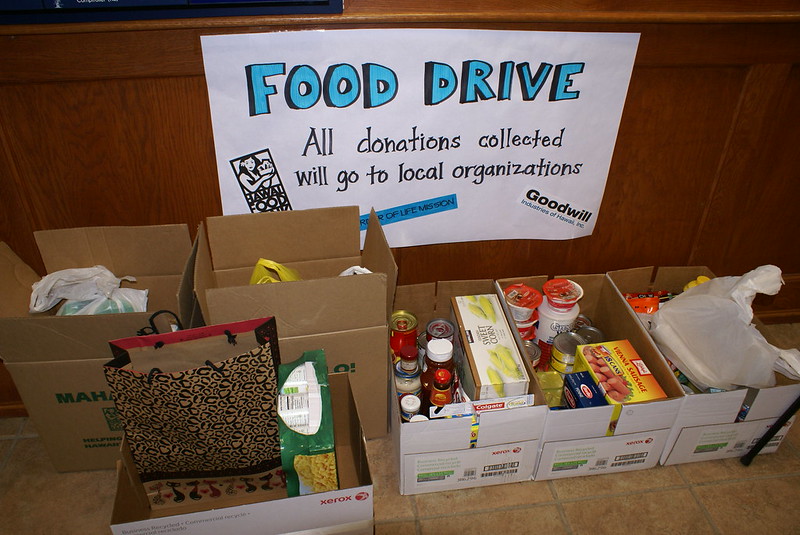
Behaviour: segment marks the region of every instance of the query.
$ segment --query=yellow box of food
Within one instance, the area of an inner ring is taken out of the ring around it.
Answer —
[[[668,397],[644,362],[628,340],[619,340],[577,346],[574,368],[575,372],[588,371],[603,393],[609,404],[629,403],[664,399]]]

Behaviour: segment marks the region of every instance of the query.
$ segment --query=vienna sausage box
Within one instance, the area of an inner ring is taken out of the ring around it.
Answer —
[[[391,403],[391,430],[399,473],[399,493],[406,495],[470,488],[530,480],[536,465],[540,440],[547,412],[544,397],[536,382],[532,380],[523,394],[511,397],[482,400],[461,404],[462,410],[447,417],[411,422],[402,420],[397,399]],[[417,317],[421,338],[429,321],[450,318],[452,297],[470,295],[493,294],[494,286],[492,280],[473,280],[469,281],[442,281],[435,283],[398,286],[394,308],[413,312]],[[533,371],[526,366],[526,374]]]
[[[776,374],[776,386],[762,389],[744,388],[721,392],[697,393],[687,387],[674,425],[669,435],[659,462],[665,465],[734,457],[740,457],[749,451],[770,427],[792,404],[800,395],[800,383],[791,380],[780,374]],[[676,266],[672,267],[643,267],[609,272],[607,276],[621,297],[628,295],[644,295],[661,293],[674,294],[680,293],[687,284],[701,277],[715,278],[715,274],[705,266]],[[760,452],[773,453],[779,448],[792,422],[792,418]],[[754,318],[753,322],[757,329],[764,326],[758,319]],[[631,317],[638,317],[630,305],[627,312]],[[648,332],[645,324],[640,321],[639,326],[643,333]]]
[[[563,407],[549,409],[540,445],[540,453],[533,479],[544,480],[646,469],[657,465],[667,439],[679,411],[683,397],[683,391],[661,356],[651,338],[641,328],[635,316],[629,313],[628,306],[605,275],[601,274],[561,276],[578,284],[584,293],[578,302],[584,323],[588,321],[602,333],[606,341],[627,340],[665,394],[664,398],[635,402],[629,400],[596,406],[572,409]],[[545,275],[497,280],[495,284],[498,296],[508,285],[521,283],[539,290],[549,278]]]

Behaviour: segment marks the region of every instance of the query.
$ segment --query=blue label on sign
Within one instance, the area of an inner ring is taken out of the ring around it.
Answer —
[[[385,225],[456,209],[458,209],[457,196],[454,194],[420,201],[378,211],[376,214],[381,224]],[[369,214],[360,216],[360,230],[366,230],[369,219]]]

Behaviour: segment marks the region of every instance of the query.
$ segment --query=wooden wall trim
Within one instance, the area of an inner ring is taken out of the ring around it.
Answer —
[[[749,5],[737,6],[727,2],[665,2],[661,5],[640,5],[636,2],[629,2],[625,9],[620,9],[618,4],[606,7],[604,2],[567,1],[556,4],[540,5],[536,2],[497,1],[467,5],[462,1],[427,2],[412,0],[400,3],[363,0],[345,0],[345,8],[342,14],[307,15],[246,16],[61,24],[0,26],[0,35],[18,35],[123,31],[230,28],[245,27],[284,27],[334,23],[362,25],[376,24],[453,23],[601,23],[691,24],[792,23],[800,22],[800,12],[796,3],[785,1],[764,2],[757,6]]]

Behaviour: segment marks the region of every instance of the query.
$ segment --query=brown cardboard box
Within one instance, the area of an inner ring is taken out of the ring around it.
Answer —
[[[349,371],[352,376],[353,391],[367,439],[386,435],[388,427],[388,324],[397,276],[397,268],[376,215],[370,213],[363,250],[360,249],[360,219],[357,206],[318,209],[212,217],[207,219],[198,231],[194,264],[194,296],[205,323],[215,324],[269,316],[276,316],[282,354],[298,353],[312,336],[325,351],[330,372]],[[275,261],[297,270],[303,280],[250,286],[249,279],[259,257]],[[343,270],[356,265],[368,268],[373,273],[351,276],[338,276]]]
[[[0,285],[4,298],[0,304],[0,352],[56,469],[62,471],[114,468],[122,433],[101,366],[110,359],[108,340],[135,335],[138,329],[147,326],[151,312],[86,316],[56,316],[52,313],[28,314],[32,283],[41,278],[14,254],[6,244],[0,244]],[[35,236],[48,274],[63,269],[103,265],[119,277],[129,275],[136,277],[136,282],[122,285],[148,290],[148,310],[177,310],[178,284],[191,247],[191,240],[185,224],[139,227],[105,227],[66,229],[36,232]]]
[[[242,534],[278,534],[290,532],[352,534],[371,534],[373,530],[373,487],[369,469],[363,435],[348,378],[352,378],[352,374],[341,373],[329,375],[334,418],[336,451],[340,490],[294,497],[255,502],[248,501],[245,492],[238,503],[229,502],[230,506],[212,509],[200,509],[190,502],[171,509],[151,510],[148,506],[141,485],[133,484],[129,472],[135,473],[134,467],[121,460],[118,466],[117,491],[111,522],[111,529],[114,534],[135,533],[181,533],[190,532],[196,535],[215,534],[220,532]]]

